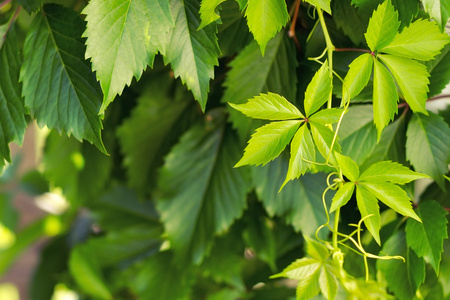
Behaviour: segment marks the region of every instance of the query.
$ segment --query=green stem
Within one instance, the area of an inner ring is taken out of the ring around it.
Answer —
[[[333,236],[333,247],[336,251],[338,248],[338,230],[340,214],[340,208],[338,208],[337,210],[336,208],[335,215],[334,225]]]
[[[333,53],[335,49],[335,48],[332,42],[326,25],[322,10],[318,7],[316,7],[319,18],[320,23],[323,31],[326,43],[328,56],[328,63],[330,75],[332,78],[333,74]],[[331,93],[327,104],[327,108],[332,108]]]

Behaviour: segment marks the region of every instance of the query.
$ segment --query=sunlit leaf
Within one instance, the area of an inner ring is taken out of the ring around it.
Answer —
[[[379,230],[380,232],[381,223],[380,208],[379,210],[378,202],[374,195],[366,189],[360,185],[358,185],[356,191],[356,197],[358,209],[361,214],[361,218],[365,218],[364,223],[369,231],[372,235],[377,243],[381,245]]]
[[[325,63],[324,63],[321,68],[317,71],[309,84],[306,90],[304,103],[306,116],[308,117],[318,110],[322,105],[330,99],[332,90],[332,77],[330,76],[329,69]]]
[[[345,205],[350,200],[355,188],[355,184],[352,182],[348,182],[339,188],[332,200],[332,204],[330,208],[330,212],[334,212],[337,209]]]
[[[395,162],[387,161],[383,161],[371,165],[368,169],[363,172],[359,178],[359,181],[389,181],[393,183],[399,184],[403,184],[422,178],[427,178],[428,176],[421,174],[417,173],[402,165]]]
[[[391,43],[397,33],[397,29],[399,28],[400,24],[398,20],[398,13],[394,9],[390,1],[386,0],[381,4],[378,7],[374,12],[370,20],[365,37],[368,45],[371,51],[376,51],[386,46]]]
[[[350,157],[342,155],[336,152],[335,157],[337,162],[343,174],[344,175],[353,182],[357,181],[360,173],[359,172],[359,168],[358,166]]]
[[[346,76],[345,76],[342,89],[343,99],[345,102],[350,101],[353,97],[357,96],[368,83],[372,72],[374,58],[371,55],[367,53],[357,57],[349,66],[349,70]]]

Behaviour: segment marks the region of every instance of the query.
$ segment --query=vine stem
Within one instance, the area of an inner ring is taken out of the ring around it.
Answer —
[[[333,247],[335,250],[338,249],[338,233],[337,235],[338,230],[340,214],[340,208],[337,208],[335,212],[335,218],[333,234]]]
[[[316,8],[321,26],[323,31],[326,43],[327,49],[328,59],[328,63],[330,75],[332,78],[333,74],[333,53],[335,49],[330,37],[325,21],[322,10],[318,7],[316,7]],[[328,108],[332,108],[332,101],[331,92],[328,100],[327,107]]]

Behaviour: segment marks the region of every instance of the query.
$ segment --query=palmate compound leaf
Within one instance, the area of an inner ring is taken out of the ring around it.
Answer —
[[[318,71],[316,72],[311,81],[308,85],[305,94],[304,104],[306,116],[308,117],[314,113],[326,102],[330,99],[332,91],[332,79],[327,63],[324,63]]]
[[[241,112],[247,116],[253,118],[257,119],[274,120],[287,120],[291,119],[304,118],[300,111],[292,104],[282,96],[274,93],[270,93],[265,94],[261,94],[251,99],[246,103],[242,104],[238,104],[228,103],[231,107]]]
[[[390,44],[396,35],[400,24],[398,20],[398,14],[389,0],[385,0],[374,12],[370,19],[365,37],[368,45],[371,51],[376,51]]]
[[[228,73],[224,85],[227,88],[221,101],[236,104],[241,104],[246,102],[251,98],[265,92],[273,92],[291,100],[296,98],[297,88],[297,74],[296,72],[297,62],[295,46],[292,40],[282,31],[271,40],[267,45],[265,54],[263,57],[256,41],[251,43],[234,58],[230,65],[231,69]],[[259,123],[245,116],[234,109],[229,109],[230,119],[234,126],[237,130],[241,139],[247,141],[248,137],[255,127],[255,123]]]
[[[27,36],[24,47],[24,60],[21,70],[20,79],[23,83],[23,89],[22,93],[25,99],[25,104],[40,125],[66,132],[69,135],[73,134],[79,140],[84,139],[96,145],[101,151],[106,152],[100,136],[102,125],[98,114],[101,104],[101,91],[88,62],[84,60],[85,47],[81,35],[85,25],[82,19],[73,11],[58,5],[45,5],[40,12],[34,19]]]
[[[446,33],[441,33],[435,23],[428,20],[419,19],[406,28],[400,33],[398,33],[390,44],[380,50],[381,51],[390,54],[404,57],[424,61],[432,60],[435,56],[439,54],[441,50],[446,44],[450,42],[450,38]]]
[[[414,167],[416,171],[426,174],[432,177],[443,190],[445,186],[443,175],[447,173],[448,169],[448,164],[450,160],[450,131],[449,125],[439,116],[430,112],[428,116],[420,114],[414,114],[408,125],[406,147],[406,154],[407,158]]]
[[[290,120],[288,121],[282,121],[269,123],[257,129],[249,141],[242,158],[235,166],[236,167],[247,165],[264,165],[271,161],[280,155],[280,154],[290,142],[299,127],[303,121],[297,120]]]
[[[434,201],[424,201],[426,202],[421,202],[417,210],[417,214],[422,219],[422,224],[412,219],[407,219],[406,230],[406,239],[408,246],[412,248],[419,257],[423,257],[433,268],[438,275],[441,258],[441,255],[443,251],[443,240],[447,238],[447,224],[448,222],[446,217],[447,213],[441,205]]]
[[[342,90],[344,104],[349,101],[354,97],[358,95],[368,83],[372,72],[374,58],[370,54],[366,53],[357,57],[349,66],[349,70],[347,74],[344,79]]]
[[[428,13],[437,23],[442,31],[444,31],[445,26],[450,16],[450,2],[443,0],[423,0],[421,1],[425,9]]]
[[[175,77],[180,77],[182,81],[193,94],[195,99],[198,101],[203,111],[205,110],[208,95],[210,79],[214,78],[214,66],[218,66],[218,55],[220,52],[217,42],[215,24],[211,24],[201,29],[198,29],[200,23],[199,8],[199,4],[197,0],[170,0],[170,9],[175,22],[175,27],[171,29],[168,35],[168,40],[166,52],[164,58],[166,64],[170,63],[174,72]]]
[[[285,0],[248,0],[245,16],[246,16],[249,29],[260,46],[262,55],[264,55],[266,46],[270,39],[274,37],[289,20],[289,16]]]
[[[104,94],[101,112],[112,102],[117,94],[121,94],[125,85],[130,85],[134,75],[138,80],[148,65],[152,65],[157,49],[151,49],[149,33],[149,17],[147,5],[145,0],[114,0],[110,1],[94,0],[89,2],[82,13],[86,15],[87,26],[83,36],[87,38],[86,43],[86,57],[91,59],[93,69],[99,81]]]
[[[233,164],[239,159],[241,152],[237,138],[232,130],[226,127],[223,121],[213,119],[205,124],[198,124],[184,134],[166,158],[158,180],[158,191],[155,195],[158,209],[168,237],[175,252],[178,261],[191,261],[195,264],[200,264],[210,249],[214,235],[223,232],[228,229],[235,219],[239,217],[246,206],[246,194],[250,187],[249,169],[243,168],[233,168]]]
[[[15,31],[12,27],[7,35],[4,43],[0,47],[0,173],[5,160],[10,161],[9,143],[13,141],[21,146],[26,128],[25,114],[26,112],[21,94],[21,87],[18,83],[20,67],[21,63]]]
[[[397,104],[398,98],[397,89],[393,79],[389,72],[377,59],[374,63],[374,71],[373,94],[373,106],[374,122],[377,128],[377,135],[379,139],[383,129],[394,117],[398,110]]]
[[[425,103],[427,99],[428,85],[429,81],[428,79],[429,75],[425,66],[419,62],[409,59],[396,56],[379,54],[378,56],[386,65],[391,73],[394,77],[397,84],[406,101],[414,112],[419,112],[427,114],[427,111],[425,107]]]

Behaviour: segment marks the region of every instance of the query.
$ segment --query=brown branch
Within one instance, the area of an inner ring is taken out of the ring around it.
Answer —
[[[292,20],[290,28],[288,32],[289,37],[293,39],[295,43],[298,50],[299,51],[301,51],[301,47],[299,42],[295,34],[295,29],[298,16],[299,9],[301,1],[302,0],[296,0],[295,4],[294,2],[295,8],[294,15]]]

